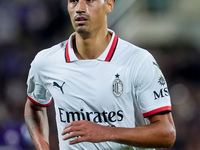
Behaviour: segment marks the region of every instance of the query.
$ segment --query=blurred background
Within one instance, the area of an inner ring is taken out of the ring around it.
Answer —
[[[200,4],[198,0],[116,0],[115,5],[115,11],[108,15],[109,21],[108,27],[113,29],[119,37],[147,50],[153,54],[165,76],[167,81],[172,100],[173,115],[177,131],[177,139],[174,145],[170,150],[200,150]],[[24,106],[26,99],[26,81],[31,61],[40,50],[47,48],[67,39],[73,31],[67,11],[67,0],[0,0],[0,150],[30,150],[34,149],[33,145],[25,125],[23,117]],[[50,127],[50,141],[52,150],[58,150],[57,141],[57,133],[55,124],[53,104],[48,108]]]

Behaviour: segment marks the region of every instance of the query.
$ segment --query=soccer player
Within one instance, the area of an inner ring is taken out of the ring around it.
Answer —
[[[40,52],[36,56],[31,65],[27,82],[28,87],[27,91],[28,97],[25,107],[25,120],[32,139],[37,150],[49,150],[49,138],[48,119],[46,111],[46,107],[54,100],[58,133],[59,145],[60,150],[121,150],[125,149],[146,150],[153,149],[159,147],[170,147],[174,144],[175,138],[175,129],[171,112],[171,103],[166,81],[160,69],[152,55],[148,52],[121,39],[116,35],[114,31],[107,29],[107,14],[113,11],[114,4],[114,0],[68,0],[68,10],[75,32],[70,36],[68,40]]]

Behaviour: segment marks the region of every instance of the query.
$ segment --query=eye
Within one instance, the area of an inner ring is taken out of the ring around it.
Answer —
[[[74,3],[80,1],[78,0],[70,0],[70,3]]]

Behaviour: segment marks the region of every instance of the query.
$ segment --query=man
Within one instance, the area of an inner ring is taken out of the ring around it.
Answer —
[[[49,136],[46,106],[50,105],[52,99],[54,99],[59,142],[59,146],[61,150],[77,150],[81,149],[88,150],[111,150],[134,149],[144,149],[160,147],[171,147],[175,140],[175,129],[171,113],[171,104],[166,82],[154,58],[146,51],[120,39],[112,30],[107,29],[107,14],[113,11],[114,4],[114,0],[68,0],[68,11],[75,31],[68,40],[49,49],[39,52],[32,63],[27,83],[28,85],[28,98],[25,107],[25,120],[36,149],[49,150]]]

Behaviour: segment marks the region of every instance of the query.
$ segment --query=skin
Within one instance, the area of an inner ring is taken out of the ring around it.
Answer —
[[[41,107],[33,103],[28,99],[27,100],[25,106],[24,114],[25,120],[25,122],[29,131],[29,133],[35,146],[36,150],[49,150],[49,128],[47,114],[46,109],[45,107]]]
[[[149,125],[133,128],[111,127],[98,125],[98,124],[84,120],[80,121],[75,121],[68,124],[64,129],[62,134],[63,136],[63,140],[65,140],[69,139],[73,137],[80,137],[70,141],[70,144],[74,144],[82,142],[94,142],[111,141],[138,147],[149,148],[170,148],[173,144],[175,140],[175,129],[171,113],[163,115],[156,115],[152,117],[149,118],[149,119],[151,123]]]
[[[159,114],[149,117],[150,123],[149,125],[132,128],[112,127],[104,126],[91,122],[85,120],[79,121],[75,121],[67,124],[62,133],[64,140],[70,139],[74,137],[78,137],[74,140],[71,140],[69,144],[74,144],[82,142],[94,142],[111,141],[125,144],[140,147],[157,148],[161,147],[168,148],[174,144],[176,136],[176,132],[171,113],[166,113],[162,114]],[[95,59],[99,57],[103,52],[106,48],[111,38],[110,34],[107,30],[107,14],[113,11],[114,4],[114,0],[68,0],[68,11],[70,15],[71,21],[76,33],[74,41],[73,41],[75,53],[78,59],[82,60],[91,59]],[[49,150],[49,136],[47,116],[46,112],[46,108],[41,107],[34,104],[29,100],[27,99],[25,110],[24,114],[26,123],[32,139],[37,150]]]
[[[76,46],[74,47],[76,56],[80,59],[95,59],[99,57],[103,52],[106,48],[112,36],[108,33],[107,28],[107,14],[113,11],[113,0],[107,0],[107,3],[103,0],[75,0],[71,1],[69,0],[68,3],[68,10],[72,24],[76,32],[74,44],[75,43]],[[77,21],[78,17],[83,17],[88,20],[87,21],[82,23]]]

